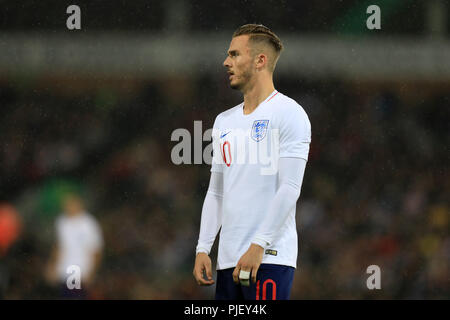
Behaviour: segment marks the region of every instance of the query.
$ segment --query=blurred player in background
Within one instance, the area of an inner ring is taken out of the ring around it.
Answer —
[[[102,232],[100,227],[95,218],[84,209],[82,200],[78,195],[72,194],[67,194],[63,200],[63,212],[57,219],[56,224],[57,242],[52,254],[47,271],[47,279],[51,284],[58,285],[62,290],[62,298],[87,298],[89,289],[100,263],[103,244]],[[67,273],[67,268],[72,265],[77,265],[81,271],[81,290],[77,289],[69,289],[67,286],[67,280],[70,274]]]
[[[311,126],[307,115],[301,106],[290,98],[275,90],[273,82],[273,72],[283,47],[279,38],[265,26],[252,24],[242,26],[234,32],[224,65],[228,71],[231,88],[242,91],[244,102],[218,115],[215,120],[213,131],[220,132],[218,149],[214,148],[214,154],[220,153],[224,162],[218,163],[213,160],[209,187],[203,205],[199,237],[193,274],[199,285],[213,285],[210,251],[219,230],[221,229],[218,249],[216,299],[250,299],[254,300],[279,299],[289,299],[297,260],[297,235],[295,219],[296,203],[299,197],[311,141]],[[271,138],[271,131],[278,132],[279,152],[270,155],[277,158],[277,172],[270,174],[262,174],[263,164],[235,163],[240,151],[246,153],[243,158],[248,160],[251,150],[255,150],[266,140]],[[249,130],[247,148],[238,147],[233,136],[235,131]]]

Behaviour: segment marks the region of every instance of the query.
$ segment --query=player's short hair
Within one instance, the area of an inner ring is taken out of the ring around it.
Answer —
[[[274,60],[270,65],[273,72],[277,61],[283,49],[283,45],[279,37],[272,31],[267,27],[261,24],[247,24],[241,26],[234,32],[232,38],[237,37],[243,35],[249,35],[249,42],[256,44],[265,44],[270,46],[274,50],[275,54]]]

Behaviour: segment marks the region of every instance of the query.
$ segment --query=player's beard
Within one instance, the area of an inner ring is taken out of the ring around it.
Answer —
[[[252,71],[249,67],[249,69],[243,71],[241,75],[237,77],[239,81],[238,81],[233,84],[234,83],[230,83],[231,88],[237,90],[243,91],[243,90],[245,87],[250,81],[252,77]]]

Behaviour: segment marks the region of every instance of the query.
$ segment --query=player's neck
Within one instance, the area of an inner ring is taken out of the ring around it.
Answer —
[[[259,81],[245,92],[244,93],[244,114],[249,114],[253,112],[259,105],[262,102],[275,90],[272,79],[268,79],[265,81]]]

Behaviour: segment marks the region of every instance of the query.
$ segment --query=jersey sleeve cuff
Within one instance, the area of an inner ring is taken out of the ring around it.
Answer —
[[[271,244],[266,241],[260,238],[257,238],[253,239],[252,243],[255,244],[256,244],[260,246],[265,250],[265,249]]]
[[[199,253],[206,253],[208,256],[210,252],[209,251],[209,250],[203,247],[197,247],[196,250],[196,255]]]

